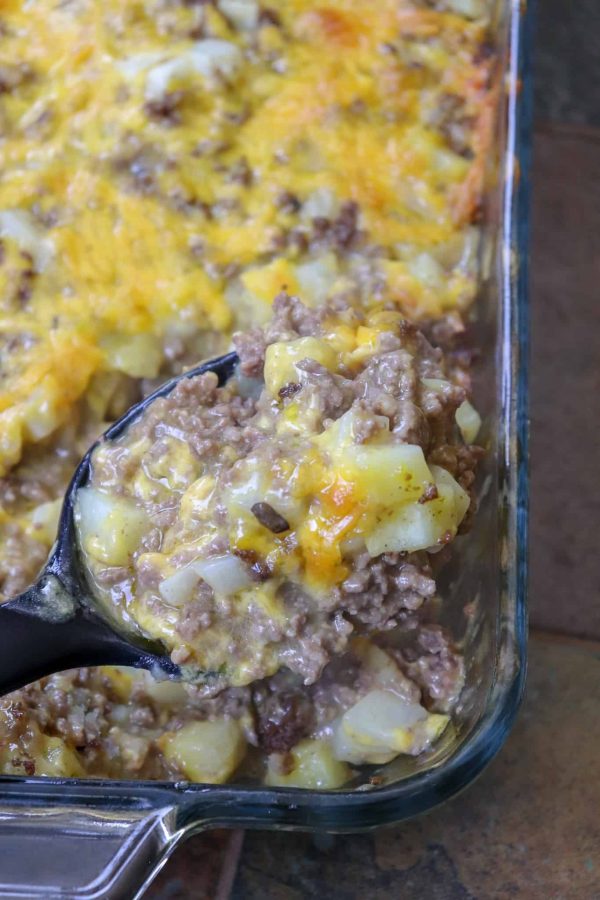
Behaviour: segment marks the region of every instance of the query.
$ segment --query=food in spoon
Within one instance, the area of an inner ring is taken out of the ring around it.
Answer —
[[[312,685],[332,658],[344,652],[352,635],[386,631],[409,618],[436,592],[429,559],[452,541],[467,514],[477,453],[465,441],[455,416],[466,408],[466,391],[445,368],[443,357],[399,312],[385,308],[366,314],[341,303],[312,310],[285,292],[275,299],[272,322],[265,328],[236,336],[241,359],[238,374],[221,388],[213,372],[181,381],[167,397],[156,399],[118,440],[101,442],[93,454],[90,483],[79,491],[75,509],[78,538],[93,594],[118,622],[164,642],[186,677],[203,684],[208,696],[228,686],[243,686],[286,668]]]

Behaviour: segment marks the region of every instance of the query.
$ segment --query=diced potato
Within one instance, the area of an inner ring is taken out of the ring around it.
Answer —
[[[334,352],[325,342],[313,337],[303,337],[296,340],[272,344],[267,348],[264,369],[265,384],[272,396],[277,396],[281,387],[290,382],[297,381],[298,375],[295,365],[305,359],[312,359],[329,369],[335,369],[337,360]]]
[[[347,735],[364,745],[374,747],[382,745],[405,752],[410,743],[408,729],[419,721],[426,718],[428,712],[419,704],[406,702],[390,691],[376,690],[370,692],[344,714],[342,724]]]
[[[240,279],[232,279],[227,284],[224,291],[224,297],[232,313],[239,328],[244,329],[257,326],[265,326],[269,319],[271,312],[271,304],[275,295],[261,300],[243,285]]]
[[[54,254],[54,246],[51,240],[45,237],[44,233],[27,210],[14,209],[0,211],[0,238],[13,240],[23,252],[28,253],[33,260],[36,271],[41,272],[47,267]]]
[[[292,763],[290,771],[282,772],[282,758],[278,753],[269,757],[265,783],[270,786],[297,787],[309,789],[333,789],[339,787],[349,780],[351,772],[348,766],[334,757],[329,743],[323,740],[314,740],[306,739],[295,746],[291,752]]]
[[[300,292],[304,302],[311,306],[316,306],[323,303],[327,299],[338,276],[338,266],[335,256],[330,253],[298,265],[295,271],[296,277],[300,287]]]
[[[23,428],[21,420],[21,410],[17,406],[0,412],[0,477],[4,477],[15,463],[20,459],[23,441]]]
[[[39,441],[53,433],[61,422],[61,399],[59,393],[59,388],[56,380],[52,374],[48,374],[39,385],[32,390],[24,404],[23,413],[24,411],[23,435],[34,441]]]
[[[178,681],[166,680],[158,681],[150,675],[147,675],[146,684],[146,692],[153,700],[162,705],[169,706],[182,706],[186,704],[189,699],[183,682]]]
[[[484,17],[486,10],[486,0],[446,0],[446,7],[451,11],[473,20]]]
[[[41,735],[38,749],[36,747],[35,762],[35,775],[44,775],[52,777],[80,777],[85,773],[74,750],[70,749],[61,738]]]
[[[111,743],[115,744],[118,749],[120,759],[124,765],[129,771],[136,772],[140,770],[146,761],[151,746],[151,742],[147,736],[137,735],[132,733],[117,726],[112,726],[109,732]]]
[[[162,735],[157,742],[167,761],[176,766],[186,778],[193,782],[212,783],[223,783],[231,776],[244,757],[246,745],[241,727],[237,721],[226,719],[217,719],[213,721],[201,721],[188,723],[176,732],[168,732]]]
[[[420,692],[418,687],[404,675],[393,658],[386,652],[365,638],[358,638],[353,641],[352,650],[361,658],[363,671],[367,672],[371,681],[379,688],[392,691],[397,695],[409,702],[417,702],[420,698]]]
[[[300,215],[303,220],[310,223],[315,218],[325,218],[332,219],[337,216],[339,209],[339,201],[332,189],[328,187],[321,187],[314,190],[307,198],[304,202],[301,209]]]
[[[444,273],[442,268],[432,255],[428,253],[421,253],[408,263],[408,270],[423,284],[427,287],[433,290],[441,290],[443,286]]]
[[[139,673],[135,670],[131,668],[123,666],[106,666],[102,668],[103,674],[110,680],[112,688],[121,701],[126,702],[130,699],[131,694],[134,684],[134,680],[139,677]]]
[[[159,592],[165,601],[173,606],[181,607],[188,603],[191,599],[193,593],[200,580],[200,576],[193,564],[184,567],[177,571],[160,582],[159,587]]]
[[[207,510],[210,496],[215,484],[214,476],[204,475],[193,482],[187,489],[181,498],[180,505],[180,517],[184,521],[199,517]]]
[[[429,713],[418,703],[408,702],[393,691],[375,690],[370,692],[349,709],[334,725],[332,747],[335,758],[355,764],[382,764],[388,762],[400,753],[416,755],[439,736],[449,721],[448,717]]]
[[[148,527],[148,520],[144,511],[129,501],[119,497],[110,496],[90,487],[85,487],[78,492],[75,512],[80,542],[86,552],[102,563],[112,566],[126,565]]]
[[[372,504],[393,507],[419,498],[423,492],[424,486],[433,481],[433,477],[424,457],[422,449],[417,445],[404,444],[400,445],[389,444],[387,445],[352,445],[342,450],[336,460],[341,474],[345,480],[357,483]]]
[[[248,569],[240,559],[232,553],[204,560],[193,563],[194,568],[200,576],[213,590],[217,596],[231,596],[243,589],[253,586],[254,582]]]
[[[376,556],[386,552],[409,552],[431,548],[446,540],[448,536],[454,537],[470,503],[469,496],[445,469],[435,466],[431,466],[431,480],[435,483],[438,494],[437,498],[422,504],[415,502],[406,504],[365,537],[369,555]]]
[[[177,84],[184,84],[196,75],[209,79],[214,79],[220,76],[226,78],[232,77],[242,64],[243,58],[240,49],[234,44],[228,41],[213,38],[198,41],[188,50],[181,52],[174,58],[153,67],[149,70],[146,81],[146,98],[151,101],[158,101]]]
[[[158,374],[163,357],[162,345],[159,339],[150,333],[141,333],[134,335],[111,335],[102,339],[101,344],[109,368],[126,374],[135,378],[153,378]]]
[[[86,392],[85,401],[97,421],[106,421],[112,418],[117,418],[138,399],[134,393],[135,387],[131,379],[122,372],[116,371],[102,371],[94,374]]]
[[[30,527],[32,535],[38,540],[46,544],[51,545],[56,538],[59,519],[62,506],[62,499],[57,500],[37,505],[30,515]]]
[[[218,0],[217,5],[219,10],[238,28],[245,31],[250,31],[256,28],[258,22],[259,10],[258,4],[253,0]]]
[[[477,438],[481,425],[481,417],[477,411],[467,399],[458,408],[455,415],[456,422],[461,432],[464,442],[471,445]]]
[[[444,379],[434,378],[422,378],[422,384],[429,389],[439,394],[444,394],[446,390],[452,386],[450,382]]]
[[[152,66],[160,62],[165,56],[158,51],[152,52],[144,52],[124,57],[115,61],[116,68],[125,79],[132,81]]]
[[[355,437],[361,418],[361,411],[353,407],[337,419],[315,438],[315,444],[329,453],[334,458],[338,457],[343,449],[355,446]],[[389,418],[382,416],[373,416],[382,430],[369,439],[369,446],[386,439],[389,441]]]

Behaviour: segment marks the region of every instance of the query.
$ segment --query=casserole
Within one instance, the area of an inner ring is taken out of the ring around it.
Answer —
[[[180,840],[195,831],[219,825],[353,831],[397,821],[427,809],[466,786],[503,743],[521,697],[525,671],[526,479],[526,368],[527,326],[525,305],[527,224],[525,215],[528,157],[527,45],[531,27],[530,14],[514,1],[498,10],[497,31],[507,88],[499,123],[498,157],[492,161],[486,213],[483,275],[475,339],[485,353],[476,375],[476,400],[484,418],[492,451],[488,454],[484,482],[486,496],[478,517],[477,536],[464,544],[459,566],[447,569],[445,590],[460,591],[479,603],[465,635],[463,620],[453,622],[451,606],[443,624],[464,642],[468,676],[461,713],[454,733],[448,732],[427,760],[395,760],[381,770],[382,785],[357,784],[338,792],[268,790],[242,786],[212,786],[5,778],[2,782],[0,842],[3,851],[2,896],[132,897],[147,884]],[[33,853],[37,862],[36,873],[28,870]]]

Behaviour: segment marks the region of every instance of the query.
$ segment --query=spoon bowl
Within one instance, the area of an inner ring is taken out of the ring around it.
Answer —
[[[141,416],[154,401],[171,393],[179,382],[210,372],[215,372],[222,387],[232,375],[239,360],[237,354],[232,352],[203,363],[168,381],[147,397],[133,406],[90,447],[79,464],[67,489],[59,521],[57,539],[47,562],[35,583],[24,592],[0,606],[0,696],[48,674],[79,666],[102,665],[124,665],[147,669],[157,678],[180,679],[186,675],[169,657],[161,643],[146,639],[141,632],[122,632],[111,623],[98,605],[88,584],[78,547],[74,517],[76,494],[90,479],[92,454],[100,443],[117,439]]]

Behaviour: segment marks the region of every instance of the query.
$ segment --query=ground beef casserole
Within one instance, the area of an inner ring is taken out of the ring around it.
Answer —
[[[336,787],[350,779],[354,766],[426,750],[447,725],[465,678],[459,652],[436,623],[436,572],[454,536],[471,518],[478,418],[469,401],[468,355],[454,352],[477,290],[480,200],[494,117],[494,54],[488,40],[486,0],[325,0],[208,0],[69,0],[65,2],[8,0],[0,14],[0,599],[9,599],[33,581],[52,545],[63,491],[82,452],[116,417],[169,376],[229,348],[235,332],[242,365],[235,382],[221,390],[208,378],[188,383],[140,424],[133,458],[108,445],[96,456],[94,489],[119,497],[122,512],[136,499],[135,547],[85,547],[100,592],[116,607],[165,640],[175,659],[214,674],[194,684],[158,684],[143,673],[107,667],[54,675],[0,700],[0,770],[4,773],[217,780],[246,776],[273,784]],[[395,493],[385,453],[401,457],[420,485],[409,501]],[[246,604],[238,622],[210,582],[236,575]],[[272,480],[253,494],[241,475],[247,462]],[[310,470],[313,485],[304,494],[285,468]],[[419,521],[427,537],[399,544],[398,533],[414,533]],[[226,568],[212,573],[201,563],[225,557]],[[355,488],[327,492],[328,477]],[[439,510],[440,534],[427,518],[430,510]],[[87,494],[88,507],[96,516],[99,498]],[[232,524],[243,519],[248,527],[233,535]],[[331,540],[310,541],[330,528]]]

